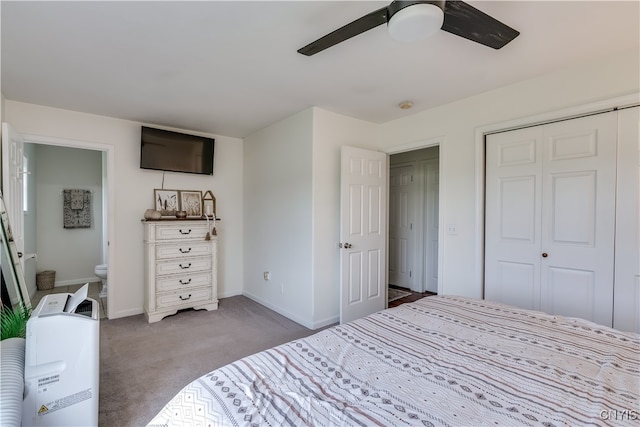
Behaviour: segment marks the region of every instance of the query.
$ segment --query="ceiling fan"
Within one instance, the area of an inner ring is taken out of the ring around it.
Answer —
[[[387,22],[390,34],[393,38],[403,41],[411,41],[424,38],[440,29],[456,35],[495,49],[500,49],[519,35],[519,32],[477,9],[463,1],[400,1],[394,0],[387,6],[372,12],[330,33],[298,50],[301,54],[310,56]]]

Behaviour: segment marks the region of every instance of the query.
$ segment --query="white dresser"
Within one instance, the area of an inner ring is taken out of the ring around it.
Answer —
[[[204,239],[209,231],[206,220],[159,220],[157,221],[144,221],[145,281],[145,314],[149,323],[156,322],[169,315],[175,314],[179,310],[188,308],[214,310],[218,308],[217,289],[217,236],[210,236],[210,240]]]

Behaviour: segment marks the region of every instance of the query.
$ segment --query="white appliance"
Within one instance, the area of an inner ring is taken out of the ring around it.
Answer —
[[[28,321],[25,354],[25,395],[23,403],[22,426],[98,426],[99,378],[99,308],[97,301],[87,298],[88,285],[84,285],[76,294],[64,293],[47,295],[41,300]]]

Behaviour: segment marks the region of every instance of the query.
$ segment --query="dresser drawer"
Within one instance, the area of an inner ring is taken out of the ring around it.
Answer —
[[[156,288],[157,292],[176,291],[183,291],[191,288],[205,286],[211,286],[212,280],[212,273],[210,272],[205,272],[186,275],[161,276],[156,279]]]
[[[212,246],[209,242],[204,241],[200,242],[186,241],[177,243],[157,245],[156,248],[156,259],[164,259],[179,258],[210,255],[211,254]]]
[[[165,261],[156,261],[156,275],[181,274],[185,274],[194,272],[211,271],[212,267],[212,261],[211,257],[195,257],[191,258]]]
[[[192,306],[199,302],[204,302],[212,300],[212,290],[209,286],[208,288],[201,288],[186,290],[181,292],[157,294],[156,304],[158,309],[175,307],[183,305],[188,306]]]
[[[179,224],[163,224],[156,227],[156,240],[174,240],[183,239],[204,240],[208,230],[207,225],[200,223],[191,223],[187,221]]]

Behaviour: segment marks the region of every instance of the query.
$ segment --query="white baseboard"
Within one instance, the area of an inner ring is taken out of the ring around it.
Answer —
[[[137,315],[145,313],[144,312],[142,308],[137,309],[133,309],[123,310],[116,312],[113,317],[109,317],[110,320],[120,318]]]
[[[218,293],[218,299],[228,298],[231,297],[235,296],[242,295],[242,292],[240,291],[226,291],[228,292]]]
[[[313,322],[314,327],[310,328],[314,330],[338,323],[339,323],[340,319],[339,315],[337,315],[325,319],[320,321]]]
[[[83,285],[86,283],[92,283],[100,281],[100,279],[96,276],[90,276],[92,277],[82,278],[73,279],[62,281],[55,281],[54,286],[55,287],[59,287],[77,285]]]
[[[319,321],[315,322],[308,322],[289,312],[283,309],[265,301],[258,297],[246,291],[241,294],[264,306],[311,330],[314,330],[330,325],[339,321],[339,316],[336,316]]]

